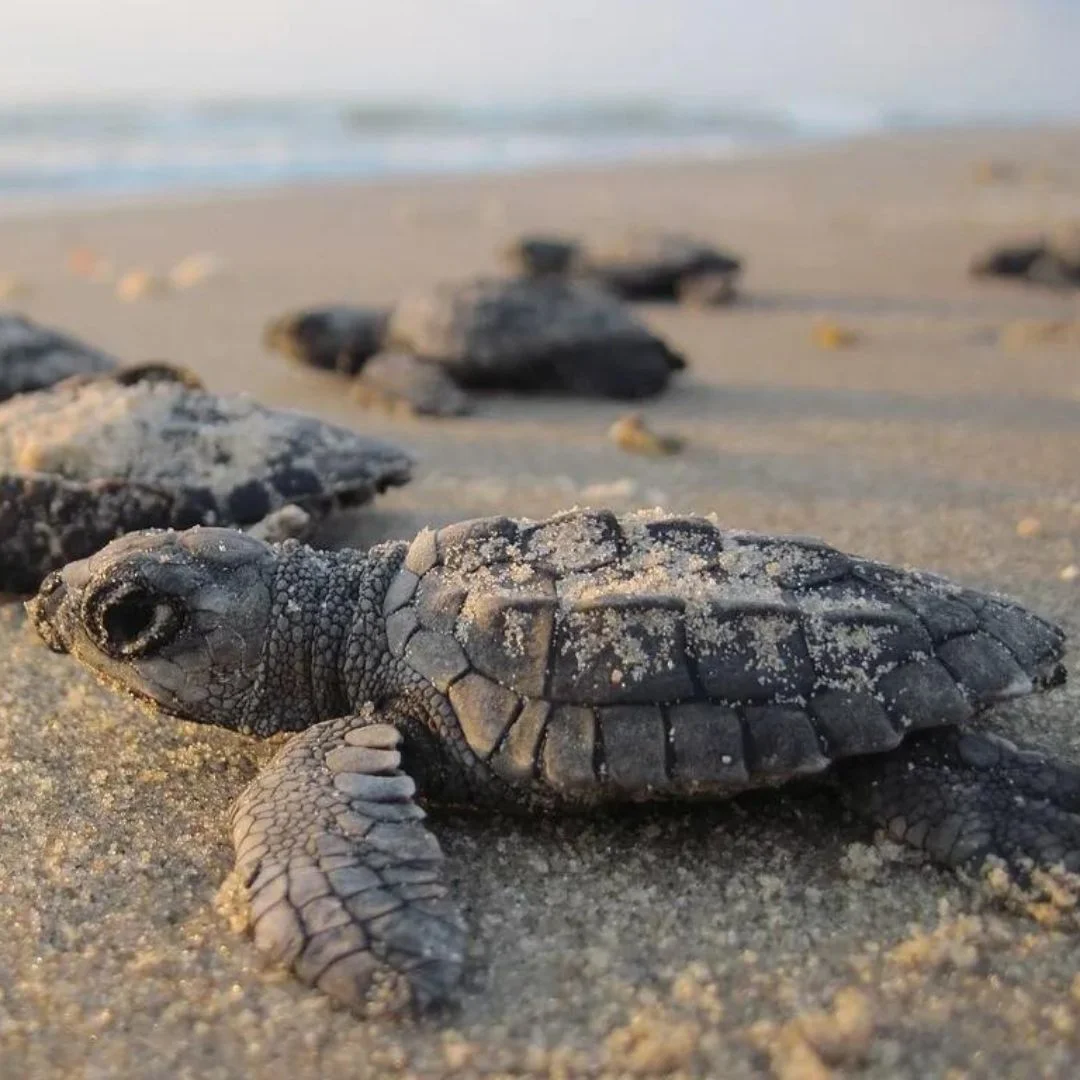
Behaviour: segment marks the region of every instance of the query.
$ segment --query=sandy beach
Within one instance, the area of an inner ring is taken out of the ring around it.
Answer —
[[[1071,632],[1070,688],[1000,710],[993,725],[1080,760],[1080,578],[1066,569],[1080,564],[1080,343],[1034,342],[1033,324],[1080,319],[1080,296],[967,278],[967,263],[981,249],[1080,217],[1080,129],[901,135],[737,160],[355,185],[22,214],[0,218],[0,276],[16,273],[31,291],[9,304],[129,360],[167,359],[191,366],[213,390],[242,391],[400,442],[418,457],[415,481],[326,526],[322,542],[362,546],[466,517],[502,512],[539,517],[574,504],[714,513],[730,527],[817,535],[846,550],[927,568],[1010,594]],[[622,1077],[627,1076],[823,1078],[830,1068],[867,1077],[1075,1077],[1080,1071],[1080,935],[1068,910],[1018,914],[877,837],[824,792],[750,796],[720,807],[632,811],[578,822],[432,816],[473,934],[466,988],[454,1013],[417,1021],[354,1018],[259,959],[216,897],[232,863],[225,813],[275,745],[145,715],[36,642],[16,602],[0,611],[0,1077]],[[687,440],[683,454],[659,460],[625,454],[606,438],[619,403],[486,396],[473,417],[431,423],[360,410],[337,377],[301,369],[261,349],[262,324],[288,308],[326,302],[387,303],[409,287],[498,269],[497,248],[525,228],[592,233],[633,225],[689,230],[746,256],[742,302],[715,311],[641,305],[638,312],[688,358],[688,370],[644,411],[651,426]],[[122,269],[165,271],[192,252],[213,252],[221,271],[198,285],[130,302],[66,269],[68,252],[85,245]],[[823,350],[812,338],[816,319],[854,331],[853,347]],[[1017,163],[1018,176],[989,182],[977,166],[989,160]]]

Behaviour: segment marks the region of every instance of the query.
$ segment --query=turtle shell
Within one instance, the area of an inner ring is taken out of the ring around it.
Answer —
[[[122,377],[71,381],[38,394],[24,395],[0,405],[0,474],[51,476],[76,484],[107,480],[152,488],[174,496],[179,525],[201,523],[248,525],[289,503],[321,510],[325,505],[362,503],[390,485],[402,484],[410,477],[411,459],[397,447],[295,412],[270,409],[243,395],[219,396],[175,379],[144,378],[126,385]]]
[[[553,278],[504,280],[483,279],[457,284],[448,284],[404,297],[393,310],[386,332],[390,346],[439,363],[464,387],[530,390],[560,390],[589,395],[637,397],[658,393],[667,383],[673,370],[683,367],[683,361],[634,317],[630,310],[604,289],[590,284]]]
[[[969,591],[936,576],[900,570],[844,554],[816,540],[726,531],[704,518],[580,510],[537,523],[492,517],[420,533],[384,599],[390,651],[447,696],[469,748],[504,780],[582,800],[729,792],[820,772],[836,759],[894,749],[909,730],[959,722],[995,702],[1048,683],[1059,674],[1064,635],[1057,628],[1004,599]]]
[[[14,395],[45,388],[73,375],[102,373],[118,365],[115,359],[68,336],[38,325],[24,317],[11,314],[0,314],[0,401]]]

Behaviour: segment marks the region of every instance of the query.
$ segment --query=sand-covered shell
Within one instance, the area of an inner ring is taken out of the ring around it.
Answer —
[[[631,798],[724,793],[820,772],[839,758],[892,750],[910,730],[961,722],[999,699],[1020,695],[1057,677],[1063,646],[1062,632],[1009,601],[967,590],[933,575],[904,571],[842,553],[816,540],[723,530],[706,518],[581,510],[536,523],[491,517],[419,534],[384,600],[390,651],[449,698],[466,742],[505,782],[546,787],[587,802],[616,788]]]
[[[251,526],[294,506],[315,517],[338,507],[361,504],[386,488],[409,480],[412,460],[398,447],[296,412],[267,408],[247,396],[211,394],[164,365],[147,365],[129,374],[72,380],[39,393],[22,395],[0,405],[0,590],[21,591],[35,587],[45,574],[71,560],[86,557],[114,537],[138,528],[210,525]]]

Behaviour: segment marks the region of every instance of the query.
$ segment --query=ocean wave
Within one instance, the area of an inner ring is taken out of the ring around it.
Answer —
[[[747,105],[690,105],[647,99],[547,103],[536,105],[448,105],[419,102],[262,100],[234,98],[193,102],[58,104],[0,107],[0,195],[67,192],[126,193],[414,173],[489,171],[672,155],[726,154],[787,141],[863,133],[889,125],[888,113],[870,107],[831,104],[770,107]]]

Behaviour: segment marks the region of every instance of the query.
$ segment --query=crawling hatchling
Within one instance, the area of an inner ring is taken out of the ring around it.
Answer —
[[[362,551],[315,551],[293,540],[272,546],[236,531],[212,528],[132,534],[50,576],[27,607],[33,624],[52,650],[70,653],[105,683],[166,714],[259,735],[298,732],[239,798],[231,815],[238,873],[246,885],[256,945],[341,1002],[361,1007],[374,986],[396,988],[420,1005],[451,998],[462,973],[467,931],[444,881],[440,849],[417,802],[556,815],[627,802],[716,799],[809,776],[831,781],[854,811],[946,865],[975,868],[994,855],[1021,875],[1033,866],[1080,870],[1080,769],[980,730],[979,714],[996,703],[1062,681],[1063,632],[1007,599],[968,590],[939,577],[850,556],[814,540],[726,531],[705,518],[576,510],[542,521],[481,518]]]
[[[737,281],[742,269],[741,259],[707,243],[679,233],[633,230],[623,234],[585,244],[558,235],[528,235],[520,237],[504,251],[504,257],[515,271],[531,278],[572,277],[597,283],[625,300],[672,300],[692,306],[712,306],[730,303],[735,299]]]
[[[266,346],[311,366],[330,369],[355,377],[357,397],[364,402],[403,407],[422,414],[455,415],[468,411],[470,390],[549,392],[629,399],[659,394],[686,362],[613,295],[591,283],[556,279],[514,280],[480,278],[415,290],[402,297],[390,311],[338,306],[290,313],[270,322],[263,335]]]
[[[255,528],[272,538],[308,534],[319,517],[339,506],[364,503],[382,489],[408,481],[413,462],[400,448],[302,414],[267,408],[245,396],[216,395],[202,388],[193,373],[161,363],[117,370],[114,374],[76,377],[45,390],[17,396],[0,405],[0,592],[33,592],[46,574],[74,559],[87,557],[117,535],[144,528],[216,524]]]

